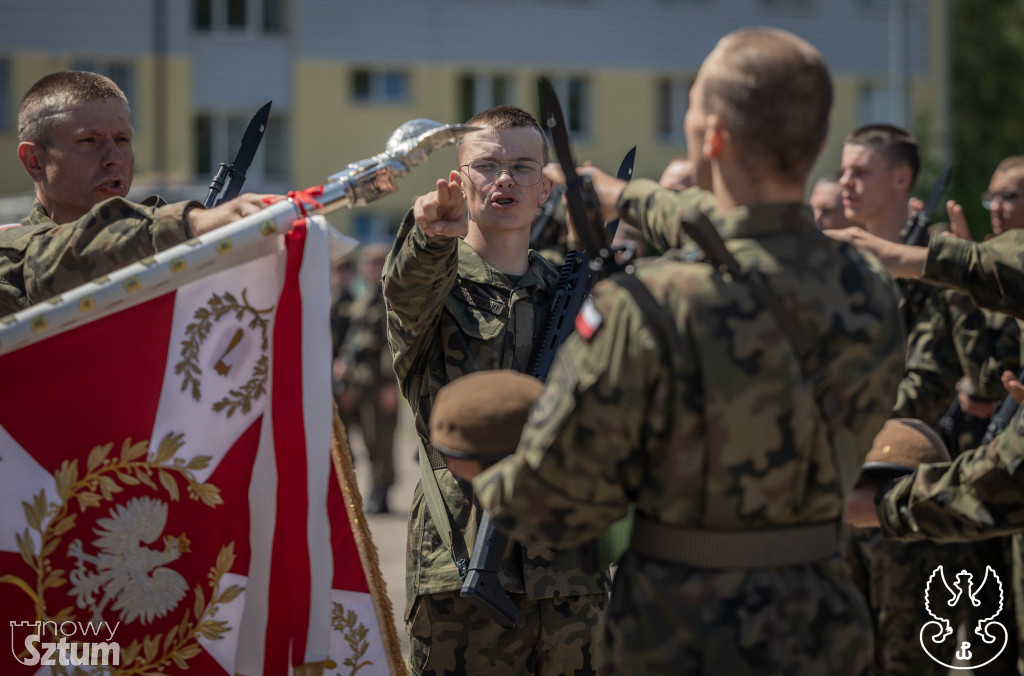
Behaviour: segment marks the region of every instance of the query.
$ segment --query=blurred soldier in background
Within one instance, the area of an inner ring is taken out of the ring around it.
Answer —
[[[388,492],[395,481],[393,446],[398,406],[398,390],[387,338],[387,322],[381,278],[389,247],[384,244],[368,244],[360,251],[358,268],[361,286],[358,296],[351,303],[349,311],[350,324],[341,349],[340,359],[343,366],[340,379],[343,385],[339,396],[346,411],[350,411],[352,424],[360,430],[367,450],[372,474],[372,489],[365,506],[367,514],[388,513]]]

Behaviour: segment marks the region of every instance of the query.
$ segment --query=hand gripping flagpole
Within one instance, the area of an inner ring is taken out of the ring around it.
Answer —
[[[281,238],[272,236],[287,231],[295,220],[345,207],[362,206],[398,191],[396,177],[403,177],[426,160],[433,151],[453,142],[462,135],[479,128],[465,125],[445,125],[424,118],[405,122],[391,134],[382,153],[349,165],[343,170],[330,176],[324,185],[290,193],[288,199],[279,201],[256,213],[144,259],[23,310],[0,318],[0,354],[4,354],[87,321],[91,321],[166,293],[184,284],[253,256],[253,247],[259,247],[260,256],[282,247]]]

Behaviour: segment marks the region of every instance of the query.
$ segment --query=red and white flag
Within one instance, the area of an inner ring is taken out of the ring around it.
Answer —
[[[11,655],[1,660],[1,673],[71,673],[76,669],[128,674],[234,674],[393,673],[402,671],[390,609],[347,456],[336,449],[345,432],[335,430],[330,381],[328,224],[315,216],[281,234],[262,223],[263,236],[253,243],[220,230],[206,242],[190,242],[5,320],[0,337],[0,611],[11,628]]]

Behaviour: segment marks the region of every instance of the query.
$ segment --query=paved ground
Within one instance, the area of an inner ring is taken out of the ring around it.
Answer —
[[[367,519],[374,542],[378,549],[382,572],[395,615],[395,622],[403,656],[408,655],[408,642],[403,621],[405,605],[404,589],[407,516],[412,496],[419,474],[418,464],[414,460],[416,450],[415,437],[409,410],[403,401],[395,443],[396,482],[389,495],[390,514],[381,515],[368,515]],[[356,428],[350,432],[350,444],[356,459],[357,482],[363,495],[368,497],[371,481],[367,457],[360,433]]]

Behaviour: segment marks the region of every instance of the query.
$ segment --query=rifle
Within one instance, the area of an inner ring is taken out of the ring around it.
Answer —
[[[203,204],[208,208],[216,206],[235,197],[239,194],[246,177],[246,173],[263,137],[269,117],[272,100],[260,108],[253,117],[243,135],[239,150],[232,164],[221,163],[217,172],[211,182],[209,192]],[[223,194],[217,197],[223,188]]]
[[[980,445],[987,445],[1000,433],[1007,427],[1010,421],[1019,409],[1020,405],[1010,394],[1007,394],[997,410],[990,419],[989,423]],[[1017,375],[1017,380],[1024,380],[1024,368]]]
[[[627,257],[617,261],[607,227],[600,220],[599,201],[589,178],[578,177],[569,145],[567,131],[559,102],[549,81],[541,77],[540,83],[541,97],[549,113],[547,122],[567,182],[565,193],[570,214],[586,253],[569,251],[560,271],[559,283],[540,340],[535,347],[528,372],[541,380],[545,380],[558,348],[573,329],[575,318],[597,278],[607,276],[632,262]],[[500,584],[498,572],[509,538],[494,527],[488,514],[484,511],[460,594],[504,627],[513,627],[519,612]],[[626,170],[631,176],[634,148],[627,156],[619,170],[620,178]]]
[[[553,218],[565,190],[564,186],[559,185],[554,187],[551,193],[542,206],[540,212],[534,220],[531,226],[530,241],[530,248],[540,250],[558,242],[558,222]]]
[[[935,182],[923,209],[910,218],[904,231],[903,243],[916,246],[923,246],[927,244],[928,236],[928,229],[931,214],[937,207],[940,200],[947,187],[950,178],[952,166],[950,165],[943,171]]]

